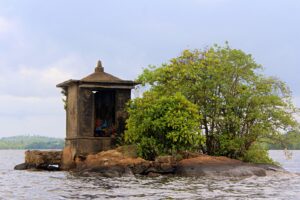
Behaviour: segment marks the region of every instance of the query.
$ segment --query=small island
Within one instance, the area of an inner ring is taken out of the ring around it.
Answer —
[[[264,176],[270,173],[284,171],[269,157],[266,145],[280,145],[284,148],[287,144],[286,136],[292,135],[299,138],[298,123],[294,116],[298,111],[291,101],[291,93],[287,85],[277,78],[267,76],[261,73],[262,68],[251,56],[238,49],[231,49],[227,43],[224,47],[216,45],[203,50],[184,50],[181,55],[158,67],[150,66],[143,71],[136,81],[123,80],[105,72],[101,62],[98,62],[94,73],[80,80],[69,80],[56,85],[61,88],[66,96],[65,105],[67,117],[67,128],[65,146],[62,152],[43,151],[26,151],[25,164],[17,165],[16,169],[70,170],[81,173],[93,171],[108,177],[131,175],[142,175],[153,176],[164,175],[197,176],[213,175],[228,176]],[[131,91],[135,86],[139,88],[143,87],[147,90],[137,98],[130,99]]]

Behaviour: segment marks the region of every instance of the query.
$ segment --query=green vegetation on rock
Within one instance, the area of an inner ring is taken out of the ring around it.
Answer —
[[[179,57],[171,59],[169,63],[163,64],[159,67],[151,66],[142,72],[137,81],[150,90],[143,97],[132,101],[129,108],[128,130],[125,134],[126,141],[130,143],[136,143],[141,146],[145,146],[144,151],[153,151],[157,154],[165,145],[164,140],[158,139],[162,135],[169,139],[167,147],[171,147],[173,142],[179,142],[175,138],[182,138],[175,149],[179,149],[196,146],[208,155],[220,155],[252,162],[270,162],[267,152],[262,149],[258,143],[265,139],[284,140],[283,134],[297,129],[298,125],[294,117],[297,110],[292,103],[290,90],[285,83],[276,78],[263,75],[261,66],[255,62],[251,55],[247,54],[240,50],[230,48],[227,44],[223,47],[216,45],[204,50],[185,50]],[[193,112],[193,116],[175,122],[175,126],[171,128],[168,122],[159,119],[178,119],[181,115],[174,115],[178,102],[173,99],[175,95],[180,96],[187,106],[181,108],[184,113],[191,107],[198,110]],[[205,136],[205,143],[185,137],[190,130],[190,135]],[[169,106],[174,112],[164,112]],[[190,123],[198,126],[196,131]],[[176,127],[177,133],[173,135],[174,127]]]
[[[163,154],[172,154],[179,151],[190,150],[194,150],[205,141],[199,130],[199,121],[201,117],[198,113],[198,109],[196,105],[188,101],[182,94],[178,93],[168,96],[162,96],[154,91],[150,91],[145,93],[143,98],[137,98],[131,101],[128,110],[130,117],[127,121],[127,125],[128,129],[125,133],[125,141],[130,143],[137,144],[138,152],[139,155],[149,160],[153,160],[157,156]]]
[[[27,136],[23,135],[25,136],[21,136],[5,137],[0,139],[0,149],[62,149],[64,146],[64,140],[59,138],[55,138],[40,136]]]

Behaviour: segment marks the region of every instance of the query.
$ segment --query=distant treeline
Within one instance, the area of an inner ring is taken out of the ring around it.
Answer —
[[[41,136],[37,136],[23,135],[21,136],[5,137],[0,139],[0,149],[62,149],[64,146],[64,140],[60,138],[56,138]]]
[[[267,149],[275,150],[284,149],[286,148],[290,150],[300,150],[300,133],[298,132],[292,131],[294,132],[288,132],[288,133],[283,135],[283,138],[277,139],[279,140],[274,140],[274,137],[271,141],[266,140],[266,142],[263,142]]]

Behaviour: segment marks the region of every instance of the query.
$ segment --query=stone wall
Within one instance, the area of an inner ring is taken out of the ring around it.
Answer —
[[[75,84],[68,87],[67,96],[67,131],[66,129],[67,134],[67,138],[73,138],[77,136],[78,132],[78,86]]]
[[[94,96],[92,92],[93,91],[89,89],[79,88],[78,103],[78,117],[79,121],[78,128],[79,128],[78,137],[93,137],[94,133]]]

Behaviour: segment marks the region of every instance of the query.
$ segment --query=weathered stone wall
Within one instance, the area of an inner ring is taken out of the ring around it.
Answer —
[[[67,170],[72,169],[76,167],[75,164],[74,160],[75,160],[76,153],[76,149],[75,148],[71,146],[70,141],[67,140],[66,143],[68,143],[64,149],[63,149],[61,162],[60,167],[63,170]]]
[[[78,115],[79,125],[78,123],[79,128],[78,137],[93,137],[94,133],[94,96],[91,90],[89,89],[79,88],[78,103]]]
[[[73,140],[69,140],[70,146],[76,149],[76,155],[85,154],[91,153],[91,154],[100,152],[101,151],[111,149],[111,138],[109,137],[85,137],[83,138],[77,138]]]
[[[67,138],[73,138],[77,136],[78,132],[78,88],[77,84],[74,84],[68,87],[67,96],[67,131],[66,129],[67,134]]]

